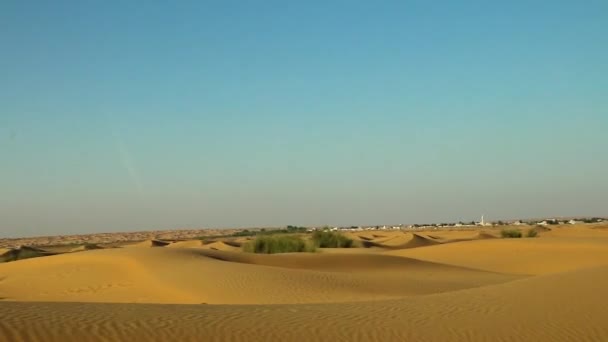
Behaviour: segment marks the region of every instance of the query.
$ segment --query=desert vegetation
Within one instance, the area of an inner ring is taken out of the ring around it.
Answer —
[[[517,229],[504,229],[502,230],[501,231],[501,236],[504,238],[521,238],[522,236],[522,234],[521,230]]]
[[[520,229],[503,229],[502,231],[501,229],[501,234],[502,238],[522,238],[524,235]],[[539,232],[537,228],[531,228],[525,233],[525,237],[529,238],[533,238],[538,236]]]
[[[305,240],[301,235],[285,234],[282,230],[275,234],[265,233],[256,235],[255,239],[243,245],[243,251],[253,253],[271,254],[280,253],[309,252],[313,252],[318,248],[348,248],[355,247],[355,241],[338,232],[320,231],[314,232],[309,240]]]
[[[280,253],[309,252],[315,252],[315,246],[305,241],[300,237],[296,235],[260,235],[253,240],[243,245],[243,251],[251,253],[271,254]]]
[[[526,234],[526,237],[533,238],[533,237],[537,237],[538,235],[538,230],[534,228],[533,228],[529,230],[528,230]]]
[[[312,239],[315,245],[316,246],[322,248],[349,248],[354,247],[354,241],[340,233],[336,232],[319,231],[315,231],[312,236]]]

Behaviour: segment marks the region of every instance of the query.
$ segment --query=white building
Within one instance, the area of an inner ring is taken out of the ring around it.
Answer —
[[[492,224],[488,222],[485,222],[484,218],[484,214],[483,216],[482,214],[480,222],[479,222],[475,225],[484,226],[491,226]]]

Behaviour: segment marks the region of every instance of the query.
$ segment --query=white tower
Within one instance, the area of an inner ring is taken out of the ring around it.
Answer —
[[[480,222],[481,226],[485,226],[484,217],[484,215],[481,216],[481,221]]]

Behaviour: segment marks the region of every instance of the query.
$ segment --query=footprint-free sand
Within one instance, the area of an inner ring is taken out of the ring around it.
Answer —
[[[347,234],[369,248],[327,249],[319,252],[264,255],[243,253],[237,241],[148,241],[120,248],[102,249],[79,248],[67,253],[0,264],[0,341],[410,341],[608,341],[608,230],[595,226],[561,226],[540,233],[537,238],[501,239],[498,231],[368,232],[352,232]]]

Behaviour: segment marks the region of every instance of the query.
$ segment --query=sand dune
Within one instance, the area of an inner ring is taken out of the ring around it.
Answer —
[[[52,255],[56,254],[56,253],[33,247],[26,246],[22,246],[14,249],[6,249],[0,256],[0,262],[12,261],[32,258],[43,257]]]
[[[171,243],[170,241],[154,240],[146,240],[141,242],[133,244],[124,245],[123,247],[164,247],[170,245]]]
[[[396,246],[392,246],[395,247],[400,248],[402,249],[413,248],[435,245],[439,244],[439,242],[422,236],[418,234],[411,234],[413,235],[411,239],[407,242],[404,244]]]
[[[238,241],[230,239],[222,241],[224,244],[232,247],[241,248],[243,246],[243,242]]]
[[[381,235],[375,234],[347,234],[349,237],[359,241],[360,245],[367,248],[373,247],[387,249],[400,249],[415,248],[434,245],[441,242],[420,234],[414,233],[392,232],[387,232]]]
[[[489,232],[484,232],[482,231],[478,233],[477,238],[480,239],[492,239],[497,238],[499,237]]]
[[[258,255],[212,250],[185,248],[152,248],[142,249],[126,248],[89,251],[28,260],[1,265],[0,274],[5,279],[0,288],[0,296],[11,300],[30,301],[77,301],[114,302],[248,304],[309,303],[370,300],[450,291],[513,280],[516,276],[492,273],[387,255],[306,254]]]
[[[541,238],[515,239],[486,239],[482,240],[439,245],[429,249],[424,248],[393,251],[387,252],[392,255],[411,257],[429,261],[504,273],[534,275],[560,272],[608,264],[608,241],[598,238],[591,240],[571,237],[564,240],[560,239]]]
[[[166,247],[175,248],[192,248],[201,247],[205,244],[202,240],[188,240],[186,241],[177,241],[170,244]]]
[[[104,247],[94,244],[88,244],[84,245],[73,248],[70,249],[70,252],[80,252],[90,250],[103,249]]]
[[[222,241],[217,241],[207,244],[203,245],[202,248],[207,249],[223,251],[239,251],[242,249],[241,248],[230,245]]]
[[[108,340],[137,341],[167,341],[171,340],[194,341],[202,339],[208,341],[351,341],[355,340],[390,341],[603,341],[608,334],[604,319],[608,313],[608,306],[596,299],[608,296],[608,268],[602,267],[546,276],[542,276],[496,285],[440,294],[385,301],[297,305],[179,305],[63,303],[3,303],[0,307],[0,333],[12,341],[64,341],[68,333],[73,340],[102,341]]]
[[[393,234],[389,236],[382,236],[381,238],[377,238],[371,241],[373,241],[381,246],[390,247],[388,248],[401,246],[409,242],[414,238],[415,238],[413,234],[407,233],[403,233],[399,234]]]
[[[381,238],[365,234],[358,240],[379,244],[379,248],[324,249],[319,252],[265,255],[243,253],[236,243],[217,241],[204,245],[200,240],[174,242],[163,248],[144,248],[158,245],[150,241],[138,244],[138,248],[121,248],[90,250],[0,264],[0,341],[55,341],[76,340],[99,341],[201,340],[220,341],[298,341],[305,340],[338,341],[366,340],[375,341],[599,341],[608,339],[608,329],[604,323],[608,308],[602,299],[608,296],[608,231],[569,226],[543,232],[539,238],[497,239],[498,230],[424,233],[383,232]]]

